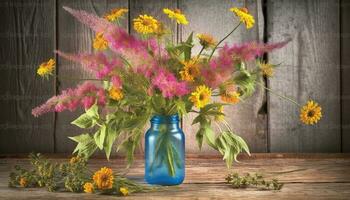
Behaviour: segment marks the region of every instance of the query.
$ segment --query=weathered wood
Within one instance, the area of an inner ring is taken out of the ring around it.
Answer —
[[[63,6],[67,6],[76,9],[81,9],[102,16],[107,12],[114,8],[123,7],[128,8],[128,0],[78,0],[74,1],[66,0],[58,0],[58,30],[59,34],[58,43],[58,48],[62,51],[71,53],[88,52],[93,52],[92,42],[95,35],[89,28],[79,22],[72,16],[69,13],[62,9]],[[56,129],[56,152],[72,152],[76,144],[76,143],[68,139],[67,137],[81,134],[85,131],[78,128],[71,124],[69,124],[83,112],[81,111],[72,113],[67,111],[57,114]],[[58,72],[60,77],[59,82],[59,87],[60,91],[69,87],[74,87],[83,80],[79,81],[66,80],[73,78],[83,79],[94,78],[92,74],[83,69],[80,64],[75,63],[59,58],[58,60],[59,70]],[[121,23],[127,29],[128,24],[127,16]]]
[[[342,0],[340,9],[341,13],[341,25],[340,23],[341,29],[340,39],[341,47],[341,71],[342,77],[341,82],[342,90],[341,94],[342,108],[341,112],[342,114],[342,148],[343,152],[350,152],[350,77],[350,59],[349,55],[350,49],[350,25],[349,21],[350,17],[350,2],[348,1]]]
[[[199,1],[180,1],[180,7],[186,15],[190,24],[184,27],[180,35],[184,41],[192,31],[196,31],[194,35],[198,33],[208,33],[213,35],[218,41],[231,31],[234,26],[238,23],[237,19],[229,9],[234,6],[244,6],[243,1],[220,1],[220,4],[216,1]],[[237,105],[229,106],[225,108],[226,119],[236,133],[243,137],[247,142],[252,152],[267,152],[267,131],[266,113],[260,111],[264,103],[264,91],[258,87],[256,92],[253,96],[243,103]],[[246,6],[254,16],[257,24],[252,29],[248,30],[242,26],[230,37],[225,41],[229,44],[255,40],[257,41],[262,39],[263,22],[262,13],[261,1],[248,1]],[[198,146],[195,139],[195,135],[198,127],[190,125],[195,115],[191,115],[184,119],[184,131],[186,134],[186,143],[188,152],[198,152]],[[204,146],[201,152],[204,154],[211,153],[216,153],[216,151],[211,149],[207,146]],[[201,49],[197,39],[194,40],[198,44],[194,50],[193,55],[197,55],[198,51]]]
[[[26,1],[14,0],[5,0],[0,2],[0,16],[2,23],[0,27],[0,86],[0,107],[1,111],[0,120],[0,153],[37,151],[44,152],[53,152],[54,142],[53,128],[54,120],[54,114],[49,114],[42,118],[34,118],[31,114],[31,109],[39,105],[55,93],[53,80],[44,80],[36,74],[37,67],[43,62],[54,57],[53,51],[55,47],[55,0],[30,0]]]
[[[340,46],[339,39],[339,1],[335,0],[307,1],[298,0],[292,1],[272,1],[267,1],[267,21],[268,41],[273,42],[279,41],[289,37],[293,39],[285,48],[269,54],[269,61],[276,64],[282,62],[282,65],[276,69],[275,77],[269,79],[268,85],[273,90],[297,100],[300,104],[304,104],[310,99],[316,100],[322,106],[323,118],[317,125],[311,126],[303,125],[299,120],[299,108],[292,103],[282,100],[276,96],[268,94],[269,100],[268,105],[270,146],[271,152],[340,152],[341,143],[340,142],[340,83],[339,64],[340,60],[339,53]]]
[[[348,172],[350,165],[350,158],[340,159],[321,159],[317,157],[309,159],[241,159],[242,162],[234,166],[232,170],[240,173],[244,173],[248,172],[252,173],[257,172],[264,174],[267,179],[276,178],[285,184],[281,191],[260,191],[252,188],[246,189],[233,189],[224,183],[224,178],[229,171],[226,168],[221,159],[188,159],[186,165],[186,176],[185,183],[177,187],[170,187],[164,188],[164,191],[135,194],[125,198],[136,199],[199,199],[287,199],[346,199],[350,198],[350,176]],[[114,198],[110,196],[98,195],[78,194],[63,192],[50,193],[43,189],[13,189],[7,187],[8,174],[14,165],[29,166],[28,159],[0,159],[0,199],[45,199],[49,198],[54,199],[95,199]],[[95,170],[103,166],[107,166],[113,168],[113,170],[122,173],[125,162],[119,159],[115,159],[110,162],[98,159],[91,159],[89,162],[89,168]],[[143,182],[143,160],[137,160],[128,172],[127,176],[139,182]],[[66,159],[54,159],[59,163]],[[324,156],[334,157],[330,154]]]

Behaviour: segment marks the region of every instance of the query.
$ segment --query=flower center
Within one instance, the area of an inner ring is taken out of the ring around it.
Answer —
[[[316,113],[312,110],[310,111],[308,111],[307,116],[309,117],[313,117],[315,114]]]

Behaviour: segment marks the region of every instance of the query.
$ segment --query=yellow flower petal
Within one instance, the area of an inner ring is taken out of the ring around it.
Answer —
[[[88,182],[84,184],[83,189],[84,187],[84,192],[89,193],[93,193],[94,191],[94,187],[92,183]]]
[[[186,81],[193,82],[194,80],[200,73],[199,67],[197,63],[197,59],[192,59],[188,61],[185,61],[182,63],[184,67],[183,68],[179,73],[180,73],[181,79],[182,80]]]
[[[180,11],[182,10],[176,9],[172,10],[167,8],[164,8],[163,11],[166,15],[167,14],[170,19],[174,19],[179,24],[187,25],[188,23],[188,22],[185,15]]]
[[[98,33],[97,33],[95,38],[94,39],[93,44],[93,48],[97,50],[106,50],[108,46],[108,42],[107,41],[104,37],[102,32]]]
[[[94,183],[97,187],[99,189],[103,190],[107,189],[111,189],[113,186],[114,178],[112,169],[105,167],[104,167],[94,173],[93,178]]]
[[[247,29],[249,29],[253,27],[255,23],[254,17],[250,14],[249,13],[247,9],[245,8],[240,8],[234,7],[229,10],[234,13],[237,17],[239,17],[241,22],[245,24]]]
[[[37,70],[37,73],[39,76],[46,77],[49,75],[52,75],[52,73],[55,68],[55,60],[53,59],[49,59],[49,61],[45,62],[42,63]]]
[[[121,186],[120,191],[124,196],[127,196],[129,193],[128,188],[124,187],[122,187]]]
[[[322,116],[322,111],[321,113],[322,108],[315,102],[311,100],[307,102],[307,104],[302,107],[300,111],[300,119],[304,124],[311,125],[315,124],[320,120]]]
[[[151,16],[147,15],[140,15],[139,17],[133,20],[133,26],[136,32],[143,34],[151,34],[156,32],[158,28],[159,24],[159,23],[156,19]]]
[[[211,89],[204,85],[200,85],[202,86],[198,86],[194,92],[192,92],[191,97],[190,95],[189,99],[197,108],[202,108],[209,103],[211,96]]]
[[[111,22],[119,20],[119,18],[121,18],[124,14],[128,12],[128,9],[122,8],[117,8],[112,10],[104,16],[104,18]]]
[[[121,90],[121,89],[113,87],[109,90],[109,94],[110,98],[114,99],[112,100],[117,100],[117,101],[121,100],[124,96]]]

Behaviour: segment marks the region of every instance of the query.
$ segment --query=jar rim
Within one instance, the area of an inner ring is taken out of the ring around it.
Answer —
[[[178,123],[179,121],[179,115],[177,114],[173,114],[175,115],[155,115],[150,119],[151,123]]]

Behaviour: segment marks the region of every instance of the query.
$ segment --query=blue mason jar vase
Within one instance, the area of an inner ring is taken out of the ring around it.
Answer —
[[[179,126],[179,115],[174,115],[166,116],[156,115],[151,120],[151,128],[146,132],[145,139],[145,179],[147,183],[159,185],[177,185],[183,182],[185,175],[185,137],[183,132]]]

